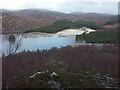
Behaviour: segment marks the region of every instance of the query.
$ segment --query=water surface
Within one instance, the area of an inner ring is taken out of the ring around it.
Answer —
[[[47,49],[47,50],[52,48],[53,47],[61,48],[62,47],[69,45],[73,46],[75,43],[75,36],[62,37],[54,36],[45,36],[31,37],[25,37],[21,35],[15,35],[16,38],[21,37],[22,37],[22,41],[21,46],[19,50],[19,52],[25,50],[36,51],[38,48],[40,50]],[[2,38],[2,49],[4,53],[9,47],[9,39],[8,41],[9,35],[3,35]]]

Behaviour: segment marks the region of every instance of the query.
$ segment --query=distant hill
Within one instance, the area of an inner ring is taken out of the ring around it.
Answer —
[[[113,20],[117,20],[116,19],[117,16],[110,15],[106,15],[93,13],[89,14],[91,13],[83,13],[79,14],[73,13],[68,14],[59,12],[51,11],[43,9],[27,9],[23,10],[15,10],[17,11],[4,10],[0,11],[2,12],[2,29],[3,33],[19,32],[23,32],[27,30],[37,28],[43,26],[49,25],[53,23],[54,21],[62,19],[68,19],[74,22],[74,21],[79,20],[95,21],[98,25],[105,25],[103,24],[107,21]]]
[[[73,12],[69,14],[78,15],[83,15],[96,16],[113,16],[111,14],[107,14],[97,13],[89,13],[77,12]]]

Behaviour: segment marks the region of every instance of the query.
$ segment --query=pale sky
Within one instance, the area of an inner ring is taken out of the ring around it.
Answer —
[[[62,12],[66,13],[73,12],[84,12],[88,13],[90,12],[101,13],[116,14],[118,13],[118,0],[0,0],[0,9],[18,10],[23,9],[45,9],[49,10]]]

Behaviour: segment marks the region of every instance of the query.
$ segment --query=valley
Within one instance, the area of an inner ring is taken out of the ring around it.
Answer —
[[[94,21],[98,26],[102,26],[108,21],[117,20],[118,16],[116,15],[103,14],[91,13],[84,13],[80,14],[82,13],[76,15],[76,12],[75,14],[73,13],[69,13],[69,14],[58,12],[52,11],[41,9],[35,9],[19,10],[12,11],[8,10],[3,10],[5,9],[1,10],[2,12],[2,32],[3,34],[18,33],[22,33],[29,30],[39,28],[42,26],[47,26],[52,24],[57,20],[67,19],[72,21],[73,22],[77,21],[78,20],[90,21]],[[112,29],[116,29],[118,27],[111,27]]]
[[[53,11],[42,9],[35,9],[13,10],[8,10],[2,9],[2,31],[0,37],[2,37],[1,44],[2,47],[0,51],[2,51],[0,57],[2,60],[2,79],[3,85],[2,83],[3,88],[55,88],[59,89],[70,88],[111,88],[118,89],[119,85],[118,81],[120,80],[119,70],[120,68],[118,64],[119,60],[118,51],[120,46],[119,33],[118,27],[119,27],[118,17],[117,15],[94,13],[85,13],[79,12],[65,13]]]

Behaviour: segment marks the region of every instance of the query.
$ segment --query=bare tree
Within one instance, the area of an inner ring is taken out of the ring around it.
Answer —
[[[17,52],[21,46],[22,44],[22,37],[20,36],[16,38],[13,34],[12,36],[9,36],[9,46],[7,50],[7,55],[12,54],[18,53]]]

